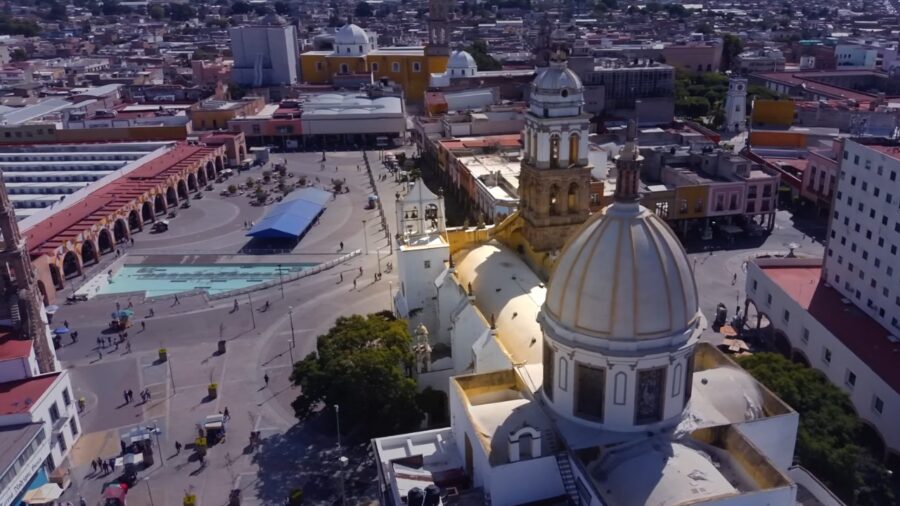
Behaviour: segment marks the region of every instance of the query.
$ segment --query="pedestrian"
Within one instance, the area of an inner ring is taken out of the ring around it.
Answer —
[[[101,461],[101,462],[100,466],[104,474],[108,474],[108,466],[106,462],[107,461]]]
[[[179,454],[180,454],[182,447],[181,443],[177,441],[175,441],[176,455]]]
[[[340,248],[338,248],[342,251],[344,248],[344,244],[341,240],[340,244]]]
[[[265,386],[268,387],[270,379],[267,373],[265,375],[264,373],[264,378]]]
[[[69,328],[69,322],[66,320],[64,320],[64,326],[65,328]]]
[[[117,300],[115,304],[116,306],[117,312],[120,311],[120,304]]]
[[[79,506],[87,506],[87,503],[84,497],[80,495],[79,500]]]
[[[341,273],[343,272],[339,273],[340,278],[339,279],[339,283],[342,283],[343,281],[343,273]]]
[[[102,353],[101,349],[99,349],[97,350],[98,354],[98,360],[102,360]]]
[[[83,412],[85,408],[86,402],[84,397],[80,397],[78,400],[78,406],[79,412]]]
[[[129,299],[128,306],[126,306],[130,309],[133,309],[133,302],[130,300]]]
[[[95,472],[97,471],[97,462],[94,460],[92,460],[91,463],[92,471]]]
[[[71,332],[70,336],[73,344],[77,342],[78,333],[76,330],[75,332]]]
[[[141,330],[144,331],[146,327],[146,324],[143,320],[141,323]]]
[[[128,342],[126,342],[126,351],[127,353],[131,353],[131,346],[130,341]]]
[[[336,173],[338,171],[338,167],[336,165],[335,170]]]
[[[128,394],[129,402],[133,401],[133,391],[130,389],[128,389]]]
[[[130,243],[133,247],[134,243],[135,243],[133,238],[130,239]]]
[[[127,449],[126,445],[124,441],[120,440],[120,441],[121,454],[124,455],[125,454]]]
[[[128,391],[127,389],[123,391],[123,394],[124,400],[126,404],[130,402],[129,397]]]
[[[230,420],[230,415],[228,407],[225,407],[223,414],[224,420],[226,421]]]
[[[356,277],[353,281],[353,284],[355,290],[357,287],[357,280]]]
[[[377,282],[378,281],[378,277],[377,273],[374,273],[373,276],[373,282]]]
[[[152,400],[152,396],[150,391],[149,388],[145,388],[145,393],[147,401]]]
[[[150,307],[149,312],[149,316],[152,317],[156,314],[155,313],[152,307],[151,309]]]
[[[107,338],[107,346],[112,346],[112,338],[113,337],[109,336]]]
[[[359,274],[361,277],[363,273],[363,269],[361,265],[359,268]]]
[[[99,348],[103,346],[103,342],[102,337],[100,337],[98,336],[96,340],[98,347]]]
[[[180,304],[180,303],[179,299],[177,295],[178,294],[174,295],[174,303],[175,305]]]

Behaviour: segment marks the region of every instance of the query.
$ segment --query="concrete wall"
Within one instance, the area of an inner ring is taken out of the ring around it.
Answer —
[[[799,414],[795,412],[774,416],[737,425],[736,429],[749,439],[779,470],[785,471],[792,465],[799,421]]]
[[[9,381],[13,381],[38,375],[39,371],[35,357],[33,348],[29,355],[26,357],[0,361],[0,383],[4,383]]]
[[[552,455],[544,457],[519,461],[511,464],[496,466],[492,469],[490,482],[491,504],[501,506],[512,506],[564,495],[565,490],[555,457]]]

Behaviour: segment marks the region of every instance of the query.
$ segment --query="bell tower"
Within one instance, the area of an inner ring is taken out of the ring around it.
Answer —
[[[0,263],[3,269],[0,293],[9,313],[8,318],[21,337],[32,340],[40,373],[48,373],[58,370],[58,365],[49,334],[49,329],[42,316],[44,310],[43,303],[39,300],[37,282],[26,244],[19,231],[12,205],[8,197],[5,183],[0,177],[0,233],[2,233],[3,247],[0,253]]]
[[[450,33],[450,12],[451,0],[429,0],[429,17],[428,21],[429,39],[428,44],[425,49],[425,53],[426,57],[443,57],[445,60],[450,54],[449,37]]]
[[[583,86],[576,74],[567,67],[564,54],[560,51],[550,60],[550,66],[541,72],[532,84],[529,108],[526,114],[523,135],[524,154],[520,176],[520,200],[521,214],[525,221],[524,234],[532,249],[541,252],[557,252],[571,235],[589,216],[591,169],[588,160],[589,115],[584,112]]]

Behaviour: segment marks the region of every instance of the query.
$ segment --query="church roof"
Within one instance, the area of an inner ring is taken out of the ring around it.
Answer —
[[[335,44],[343,44],[352,45],[369,44],[369,38],[367,33],[360,27],[354,24],[347,24],[340,28],[335,35]]]
[[[536,318],[546,297],[546,289],[541,281],[519,256],[504,246],[492,242],[475,248],[465,253],[457,263],[456,272],[463,288],[471,282],[475,300],[475,304],[486,320],[494,316],[498,339],[509,354],[513,363],[540,363],[542,356],[542,332]]]

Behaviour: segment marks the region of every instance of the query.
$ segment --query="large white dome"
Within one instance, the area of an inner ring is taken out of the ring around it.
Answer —
[[[473,68],[477,69],[477,64],[473,57],[468,52],[461,50],[454,50],[451,54],[448,60],[447,67],[449,69],[466,69]]]
[[[679,241],[661,218],[635,202],[615,202],[593,217],[565,247],[552,274],[545,306],[546,314],[556,323],[577,335],[612,340],[649,340],[684,333],[698,324],[700,317],[696,285],[689,261]]]
[[[560,62],[552,61],[550,65],[539,74],[532,83],[532,95],[559,95],[564,91],[568,94],[580,94],[583,90],[583,85],[576,73],[567,67],[564,62]]]
[[[348,45],[352,45],[369,44],[370,40],[366,32],[360,27],[354,24],[347,24],[340,28],[335,35],[335,44]]]

